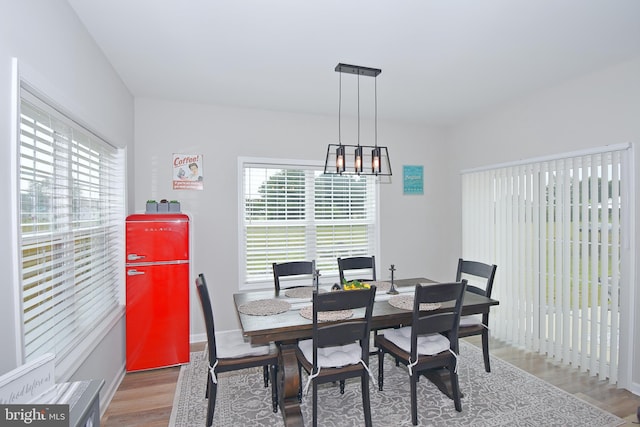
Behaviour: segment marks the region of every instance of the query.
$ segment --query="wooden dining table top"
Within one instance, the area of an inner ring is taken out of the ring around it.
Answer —
[[[283,290],[279,295],[275,295],[275,290],[261,290],[238,293],[234,294],[234,301],[244,335],[254,344],[265,344],[271,342],[279,342],[290,341],[311,337],[312,329],[312,321],[300,316],[300,308],[311,305],[311,299],[288,298]],[[411,324],[412,311],[393,307],[388,301],[391,296],[384,291],[379,291],[376,296],[371,321],[371,329],[378,329],[407,325]],[[279,314],[265,315],[256,315],[244,314],[237,309],[245,303],[263,299],[274,299],[288,301],[292,308]],[[491,306],[498,305],[499,301],[467,291],[464,296],[462,315],[488,313]],[[403,295],[413,295],[416,284],[427,284],[436,282],[426,278],[411,278],[393,281],[395,286]],[[330,287],[320,285],[320,291],[329,291]],[[451,303],[443,303],[441,310]],[[433,313],[439,313],[437,308]]]

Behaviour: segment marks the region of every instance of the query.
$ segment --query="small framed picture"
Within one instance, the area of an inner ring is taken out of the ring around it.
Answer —
[[[408,195],[424,195],[424,173],[423,166],[419,165],[403,165],[403,194]]]

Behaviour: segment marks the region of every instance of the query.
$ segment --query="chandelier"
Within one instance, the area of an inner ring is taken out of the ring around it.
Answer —
[[[339,86],[338,142],[338,144],[328,144],[324,170],[324,174],[347,174],[364,175],[391,176],[392,174],[387,147],[378,145],[377,140],[377,76],[381,73],[381,69],[339,63],[334,70],[340,73]],[[342,81],[342,73],[357,74],[357,145],[343,144],[341,138]],[[364,145],[360,143],[360,76],[374,77],[374,102],[375,106],[374,131],[374,145]]]

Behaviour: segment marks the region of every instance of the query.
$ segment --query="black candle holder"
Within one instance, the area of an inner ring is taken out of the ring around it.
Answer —
[[[394,283],[394,276],[395,266],[392,264],[389,270],[391,271],[391,286],[387,294],[395,295],[399,293],[396,289]]]

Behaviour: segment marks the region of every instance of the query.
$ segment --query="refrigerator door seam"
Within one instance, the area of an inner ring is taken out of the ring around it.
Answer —
[[[142,267],[147,266],[164,265],[187,264],[191,261],[188,260],[172,260],[168,261],[162,261],[146,262],[130,263],[126,263],[126,267]]]

